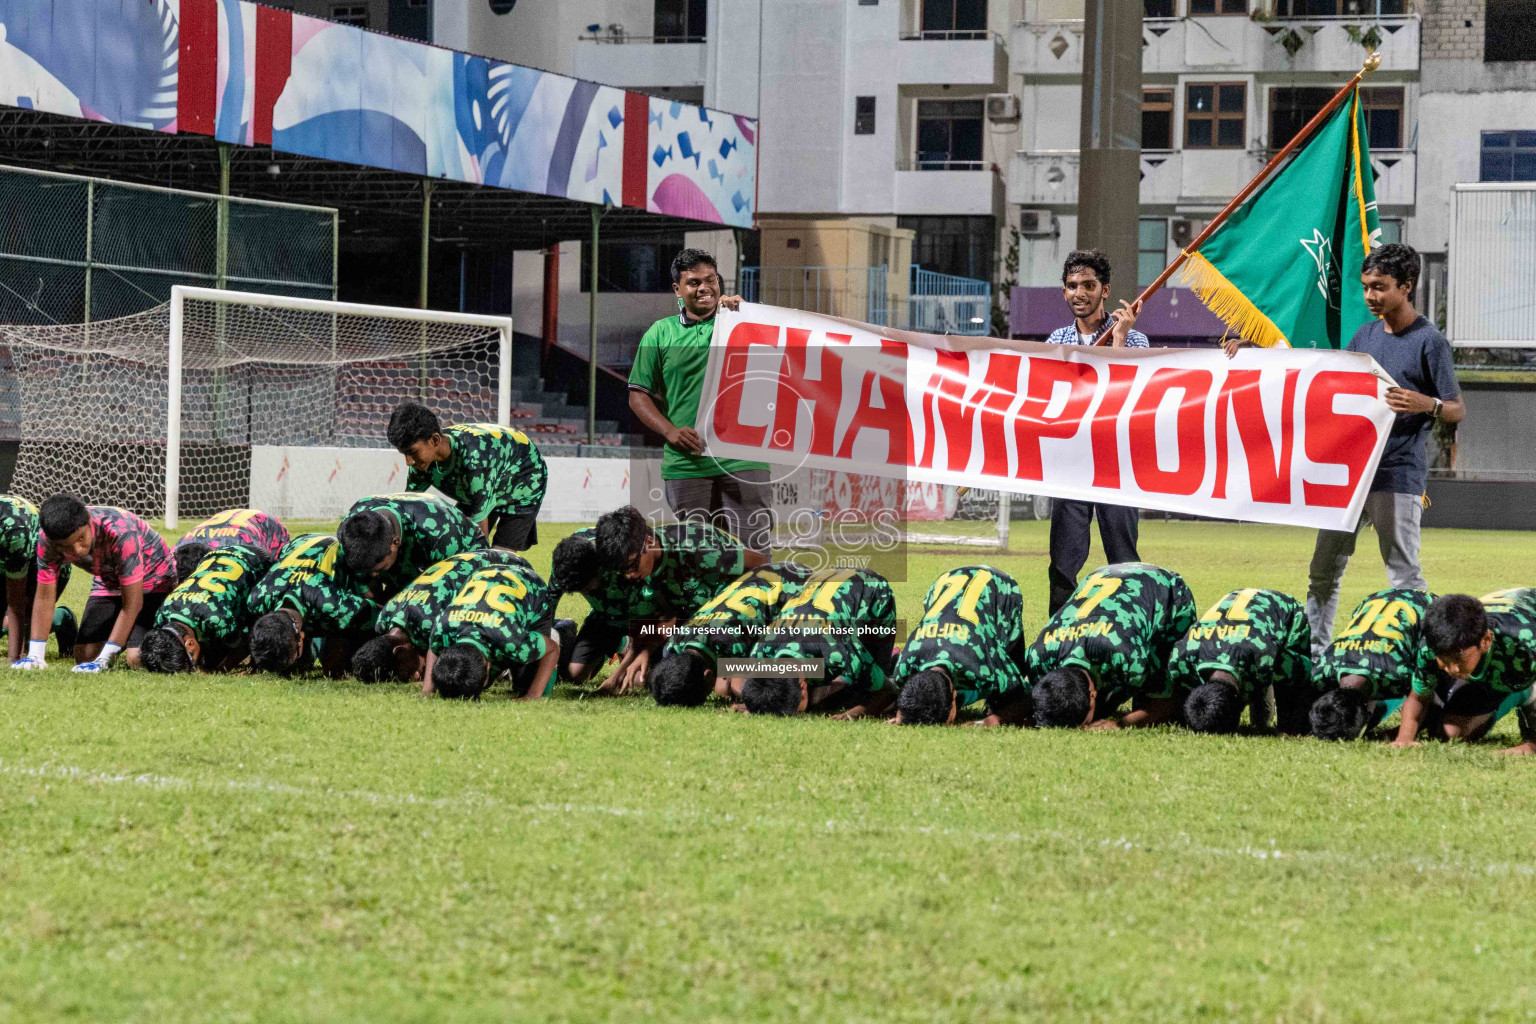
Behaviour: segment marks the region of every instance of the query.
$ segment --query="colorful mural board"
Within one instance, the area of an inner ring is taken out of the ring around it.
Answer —
[[[757,123],[749,118],[636,93],[237,0],[0,0],[0,104],[164,132],[208,135],[229,143],[427,176],[618,206],[736,227],[752,227],[756,201]]]

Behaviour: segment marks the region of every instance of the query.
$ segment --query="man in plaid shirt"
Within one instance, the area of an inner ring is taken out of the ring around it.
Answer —
[[[1069,599],[1077,586],[1077,577],[1087,559],[1090,543],[1089,524],[1096,515],[1107,563],[1141,562],[1137,549],[1139,509],[1101,503],[1055,499],[1053,503],[1050,537],[1049,610],[1052,615]],[[1101,340],[1109,347],[1149,348],[1147,336],[1133,329],[1141,305],[1121,300],[1119,309],[1109,316],[1105,309],[1110,292],[1111,266],[1103,252],[1090,249],[1070,252],[1063,267],[1063,294],[1074,316],[1074,322],[1055,331],[1046,339],[1049,344],[1096,344]]]

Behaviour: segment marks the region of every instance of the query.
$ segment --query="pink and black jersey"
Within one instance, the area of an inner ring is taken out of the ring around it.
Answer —
[[[167,593],[177,585],[171,551],[158,533],[135,513],[114,507],[90,506],[89,510],[94,537],[91,553],[78,565],[95,577],[91,595],[120,596],[122,586],[141,583],[146,594]],[[56,583],[63,558],[40,531],[37,551],[39,584]]]
[[[250,509],[233,509],[218,514],[195,526],[178,540],[176,547],[191,543],[205,544],[212,551],[234,546],[241,546],[266,555],[272,561],[278,560],[281,552],[290,539],[288,531],[278,519],[262,511]]]

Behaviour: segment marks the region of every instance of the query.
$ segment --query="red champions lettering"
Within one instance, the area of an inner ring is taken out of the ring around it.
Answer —
[[[1121,482],[1117,430],[1120,414],[1127,400],[1136,377],[1136,366],[1124,364],[1108,364],[1109,379],[1104,395],[1091,423],[1091,440],[1095,473],[1092,486],[1118,490]]]
[[[969,385],[969,357],[965,352],[935,351],[937,364],[923,395],[925,434],[924,447],[917,465],[924,468],[932,467],[937,445],[936,419],[942,426],[948,457],[945,469],[963,471],[968,464],[972,447],[976,407],[964,399]]]
[[[1041,481],[1043,473],[1040,442],[1045,438],[1068,440],[1077,434],[1093,397],[1098,379],[1098,372],[1089,364],[1030,356],[1027,392],[1015,422],[1018,463],[1016,478]],[[1060,415],[1051,419],[1044,416],[1057,384],[1063,382],[1069,385],[1069,397]]]
[[[1377,396],[1379,384],[1373,374],[1357,371],[1324,371],[1316,374],[1310,382],[1305,399],[1305,451],[1309,460],[1324,465],[1344,465],[1347,470],[1347,482],[1343,484],[1320,484],[1303,480],[1303,499],[1306,505],[1339,508],[1348,507],[1374,451],[1378,435],[1374,423],[1365,416],[1334,412],[1334,400],[1341,395]]]
[[[768,431],[766,425],[748,425],[740,422],[742,397],[745,389],[754,383],[747,377],[751,345],[760,345],[777,348],[780,329],[777,325],[743,322],[732,330],[725,349],[718,395],[712,416],[716,436],[721,442],[756,447],[762,446]]]
[[[1006,475],[1008,470],[1006,438],[1004,432],[1007,425],[1007,412],[1017,395],[1019,372],[1024,358],[1018,355],[993,353],[989,357],[980,389],[971,399],[970,406],[980,410],[980,433],[984,462],[982,469],[983,474]]]
[[[795,450],[798,413],[802,405],[809,406],[811,414],[811,435],[809,454],[830,456],[834,453],[836,423],[842,399],[843,357],[824,344],[815,348],[820,354],[819,378],[807,376],[807,355],[811,330],[787,329],[786,353],[775,401],[775,419],[773,436],[768,447],[777,450]],[[828,334],[826,340],[848,345],[851,335]]]
[[[1227,433],[1229,409],[1236,422],[1248,469],[1250,492],[1254,501],[1281,504],[1291,503],[1291,472],[1294,443],[1294,409],[1300,370],[1285,370],[1278,451],[1265,417],[1260,386],[1262,370],[1234,370],[1228,372],[1218,396],[1216,415],[1216,478],[1212,497],[1224,499],[1228,460]]]
[[[867,430],[881,431],[887,434],[887,463],[897,466],[909,466],[914,445],[913,425],[907,409],[904,384],[897,374],[903,372],[906,364],[906,344],[881,338],[881,356],[877,369],[863,374],[858,402],[838,454],[840,458],[852,458],[855,441],[861,432]],[[881,403],[878,408],[871,403],[872,393],[878,387]]]
[[[1130,415],[1129,436],[1132,469],[1138,486],[1148,492],[1190,496],[1198,490],[1204,477],[1206,459],[1204,417],[1208,397],[1214,382],[1214,375],[1207,370],[1166,368],[1154,370],[1149,382],[1138,398]],[[1169,471],[1161,469],[1158,464],[1156,412],[1165,395],[1174,390],[1183,391],[1176,415],[1178,436],[1182,443],[1179,448],[1177,469]]]

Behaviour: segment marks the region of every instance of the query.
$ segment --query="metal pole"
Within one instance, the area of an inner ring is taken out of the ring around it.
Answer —
[[[232,150],[228,143],[218,143],[220,166],[220,190],[216,210],[216,289],[223,290],[227,288],[229,222],[230,209],[229,202]],[[217,355],[213,371],[214,377],[213,436],[214,442],[223,441],[225,434],[224,426],[227,383],[223,368],[223,361],[227,328],[227,306],[221,302],[215,304],[215,342]]]
[[[744,266],[744,246],[745,230],[736,227],[733,231],[735,243],[734,292],[739,296],[742,291],[742,278]]]
[[[431,200],[435,182],[431,179],[422,179],[422,209],[420,242],[418,307],[423,310],[428,309],[429,293],[430,232],[431,218]],[[427,382],[428,378],[427,357],[428,341],[426,327],[423,323],[420,333],[419,382],[420,399],[425,403],[427,396]]]
[[[606,207],[594,206],[591,210],[591,222],[592,230],[589,281],[589,343],[587,444],[595,445],[596,401],[598,351],[597,305],[599,274],[600,221],[606,211]]]
[[[165,528],[173,530],[178,526],[182,387],[182,341],[184,297],[179,286],[173,286],[169,316],[167,434],[165,474]]]
[[[1080,156],[1077,249],[1098,248],[1106,253],[1128,295],[1134,290],[1137,273],[1142,91],[1141,87],[1142,5],[1116,0],[1087,0],[1085,10],[1080,137]]]
[[[95,201],[95,181],[90,179],[87,183],[87,200],[85,248],[84,297],[84,314],[85,334],[88,342],[90,335],[90,325],[92,317],[92,296],[93,270],[92,266]]]

